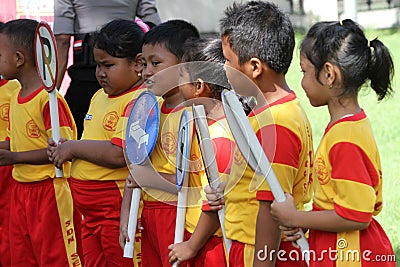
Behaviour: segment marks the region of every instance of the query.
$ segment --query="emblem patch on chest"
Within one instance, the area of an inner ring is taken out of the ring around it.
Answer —
[[[33,120],[31,120],[27,122],[26,127],[26,131],[28,136],[32,138],[39,138],[41,136],[39,128]]]
[[[103,123],[103,128],[108,131],[115,131],[119,118],[119,117],[116,111],[113,111],[108,113],[104,116]]]

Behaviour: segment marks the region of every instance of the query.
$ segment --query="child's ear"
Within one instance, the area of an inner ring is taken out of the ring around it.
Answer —
[[[204,96],[205,92],[206,94],[207,88],[205,82],[200,78],[198,78],[195,83],[195,90],[194,95],[195,97],[199,97]]]
[[[16,67],[19,67],[23,65],[25,61],[25,58],[23,53],[19,51],[17,51],[15,52],[16,62]]]
[[[257,79],[262,73],[263,69],[263,65],[260,59],[258,58],[251,58],[249,61],[249,66],[251,74],[253,79]]]
[[[323,69],[324,77],[326,81],[326,85],[332,87],[334,84],[338,79],[340,75],[340,72],[336,65],[333,64],[329,62],[326,62],[324,65]]]
[[[135,71],[139,73],[140,71],[141,73],[143,69],[142,54],[143,53],[138,53],[135,58],[134,61],[134,65]]]

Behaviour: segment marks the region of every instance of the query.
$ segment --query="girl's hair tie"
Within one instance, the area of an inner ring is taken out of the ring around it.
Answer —
[[[148,32],[150,29],[150,27],[144,22],[139,18],[136,18],[135,21],[136,24],[142,29],[144,33]]]

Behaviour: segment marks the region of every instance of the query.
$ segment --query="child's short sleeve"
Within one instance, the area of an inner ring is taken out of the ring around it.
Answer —
[[[329,159],[332,166],[332,177],[331,181],[333,189],[336,194],[333,199],[335,211],[341,216],[354,221],[365,222],[370,222],[375,208],[377,197],[374,187],[379,183],[380,175],[370,159],[364,151],[360,147],[355,144],[346,142],[342,142],[334,145],[329,152]]]

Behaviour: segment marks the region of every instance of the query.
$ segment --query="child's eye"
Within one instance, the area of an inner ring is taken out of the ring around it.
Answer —
[[[153,61],[152,64],[155,68],[158,64],[159,64],[161,63],[157,61]]]
[[[147,67],[147,63],[143,62],[142,65],[143,67]]]

